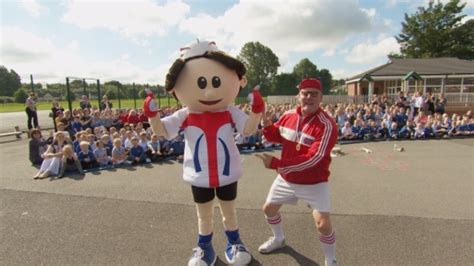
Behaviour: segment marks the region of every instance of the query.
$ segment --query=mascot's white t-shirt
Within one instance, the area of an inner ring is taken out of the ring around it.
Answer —
[[[183,166],[183,179],[193,186],[211,188],[224,186],[235,182],[242,174],[242,168],[239,152],[234,141],[234,128],[242,135],[244,126],[249,116],[235,106],[229,106],[226,110],[215,112],[192,113],[186,108],[181,109],[169,116],[165,117],[161,120],[165,127],[169,139],[175,138],[180,130],[184,130],[185,148]]]

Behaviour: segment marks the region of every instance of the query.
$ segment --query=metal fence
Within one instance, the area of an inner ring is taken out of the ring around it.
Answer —
[[[474,93],[446,93],[445,96],[447,100],[447,106],[450,107],[474,107]]]
[[[447,107],[474,107],[474,93],[446,93],[445,96],[447,100]],[[351,103],[357,104],[368,103],[368,96],[366,95],[351,96],[345,95],[325,95],[323,98],[323,103],[326,104]],[[297,102],[296,96],[267,96],[267,102],[271,104],[296,104]],[[398,94],[388,95],[389,102],[394,103],[398,97]]]
[[[368,100],[368,96],[366,95],[351,96],[345,95],[326,95],[324,96],[323,97],[323,103],[326,104],[350,103],[360,104],[362,103],[366,103]],[[271,104],[296,104],[297,100],[296,96],[268,96],[267,98],[267,102]]]

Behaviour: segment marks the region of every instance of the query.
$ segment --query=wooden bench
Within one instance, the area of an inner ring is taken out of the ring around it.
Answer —
[[[16,136],[17,139],[21,139],[21,135],[23,134],[22,130],[21,132],[18,126],[16,126],[14,127],[15,131],[11,132],[4,133],[0,133],[0,137],[12,136]]]

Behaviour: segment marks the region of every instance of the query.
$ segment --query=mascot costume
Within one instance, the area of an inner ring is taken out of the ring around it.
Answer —
[[[217,195],[227,240],[225,256],[229,263],[243,265],[250,263],[251,255],[240,239],[237,221],[235,202],[237,195],[237,182],[242,174],[240,154],[234,141],[234,129],[244,135],[250,135],[256,132],[264,107],[263,99],[259,93],[253,95],[252,112],[248,115],[233,105],[235,99],[241,89],[246,86],[245,67],[240,61],[219,50],[214,42],[198,42],[181,49],[181,57],[174,62],[166,77],[165,89],[176,97],[185,107],[166,117],[160,118],[153,95],[149,90],[144,105],[144,111],[147,116],[154,132],[171,140],[181,131],[184,133],[185,147],[183,166],[183,179],[190,184],[197,211],[199,233],[197,247],[193,249],[193,254],[187,265],[214,265],[217,256],[212,245],[214,200]]]

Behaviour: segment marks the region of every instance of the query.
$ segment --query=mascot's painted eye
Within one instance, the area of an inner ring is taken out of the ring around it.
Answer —
[[[197,83],[200,89],[205,89],[207,85],[207,82],[206,78],[201,76],[201,77],[198,78]]]
[[[216,88],[220,87],[221,83],[221,81],[219,77],[218,76],[214,76],[212,79],[212,85],[215,89]]]

